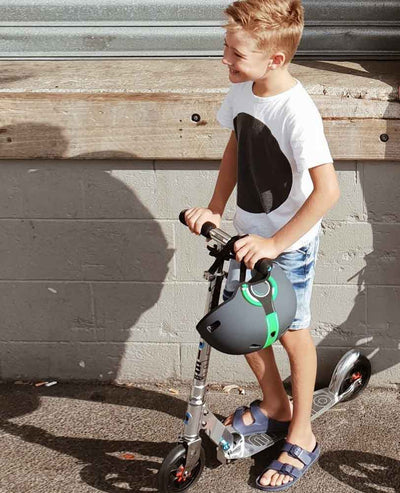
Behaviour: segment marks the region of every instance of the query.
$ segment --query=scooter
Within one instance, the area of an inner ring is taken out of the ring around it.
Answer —
[[[195,484],[203,471],[205,460],[205,453],[200,435],[202,429],[217,447],[217,459],[222,465],[234,460],[252,456],[273,445],[285,437],[281,435],[270,435],[259,433],[244,437],[231,426],[225,426],[212,412],[205,401],[207,389],[206,382],[211,349],[210,345],[201,338],[198,350],[191,393],[185,417],[183,434],[179,438],[178,443],[165,458],[158,474],[158,487],[160,492],[165,493],[185,491]],[[371,375],[371,365],[369,359],[357,349],[351,349],[341,358],[335,368],[328,387],[314,392],[311,419],[313,420],[337,404],[355,398],[367,385]],[[232,237],[209,222],[203,225],[201,235],[215,243],[207,247],[211,256],[217,258],[209,270],[204,273],[205,279],[209,282],[208,297],[206,305],[206,314],[219,304],[222,282],[227,273],[223,271],[224,262],[234,257],[233,249],[234,241],[239,237]],[[178,218],[186,226],[183,210]],[[258,263],[254,269],[264,270]]]

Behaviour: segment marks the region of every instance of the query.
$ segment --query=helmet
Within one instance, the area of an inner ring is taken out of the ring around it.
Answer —
[[[256,281],[242,282],[231,298],[219,305],[200,320],[196,327],[202,338],[215,349],[228,354],[245,354],[257,351],[269,346],[283,335],[293,322],[297,306],[295,291],[291,283],[280,266],[273,263],[268,276]]]

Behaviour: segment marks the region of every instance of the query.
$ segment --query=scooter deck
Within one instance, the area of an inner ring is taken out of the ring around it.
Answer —
[[[311,415],[311,420],[313,420],[324,413],[336,404],[339,400],[337,395],[336,395],[327,388],[325,388],[314,392],[313,397],[313,401]]]
[[[271,446],[285,437],[281,435],[269,435],[260,433],[244,437],[237,444],[237,446],[227,454],[227,458],[233,459],[240,458],[249,457]],[[325,388],[314,392],[313,397],[312,412],[311,419],[313,420],[334,406],[338,401],[337,397],[327,388]]]

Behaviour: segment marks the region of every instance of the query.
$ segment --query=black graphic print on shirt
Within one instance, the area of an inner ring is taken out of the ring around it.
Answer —
[[[253,213],[270,213],[283,204],[288,198],[292,185],[293,179],[292,170],[290,164],[270,130],[263,122],[246,113],[239,113],[234,120],[234,125],[238,146],[237,205],[244,210]]]

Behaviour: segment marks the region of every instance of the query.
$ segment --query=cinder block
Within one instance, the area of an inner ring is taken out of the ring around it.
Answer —
[[[186,208],[196,206],[206,206],[211,198],[218,174],[219,162],[213,161],[184,162],[156,161],[153,166],[153,161],[134,161],[128,164],[113,163],[93,165],[84,169],[83,176],[83,191],[85,199],[86,217],[94,218],[177,219],[180,211]],[[233,193],[224,215],[227,219],[232,218],[235,200]]]
[[[372,368],[371,386],[388,386],[399,385],[400,379],[400,353],[399,348],[393,345],[393,349],[381,347],[372,347],[366,355],[368,356],[371,362]]]
[[[22,217],[23,213],[23,194],[21,186],[21,165],[14,161],[0,161],[0,218]]]
[[[170,286],[159,283],[142,283],[94,282],[93,287],[93,293],[98,341],[122,342],[127,341],[133,342],[151,340],[156,343],[159,334],[162,322],[165,315],[161,309],[160,298],[162,292],[166,290],[168,294],[164,295],[170,300],[172,296]]]
[[[362,282],[369,254],[373,251],[374,245],[374,241],[373,232],[370,224],[364,223],[346,223],[330,221],[325,220],[323,224],[320,246],[316,268],[316,275],[315,282],[322,284],[358,284]]]
[[[87,237],[81,241],[82,265],[82,271],[85,279],[102,280],[110,280],[161,281],[172,279],[174,275],[172,258],[174,250],[173,224],[168,222],[144,221],[114,221],[86,222]]]
[[[96,162],[85,167],[83,171],[83,191],[85,199],[85,216],[89,218],[104,218],[149,219],[162,216],[154,216],[154,204],[158,194],[163,192],[158,189],[152,161],[145,161],[133,160],[126,163],[120,161]]]
[[[33,162],[27,162],[21,165],[20,174],[21,184],[23,196],[23,217],[30,218],[79,218],[84,217],[84,205],[82,187],[82,177],[84,168],[60,161],[56,163],[40,162],[36,164]]]
[[[52,279],[57,280],[64,279],[82,279],[80,260],[82,253],[80,246],[86,241],[85,229],[82,223],[71,221],[17,220],[0,221],[0,279],[14,280],[19,279]]]
[[[316,282],[331,284],[341,283],[360,284],[365,283],[370,284],[395,285],[399,283],[400,275],[400,224],[339,223],[335,222],[325,222],[318,259],[316,275]]]
[[[364,274],[364,279],[367,285],[399,285],[400,275],[400,224],[372,224],[373,240],[373,251],[365,257],[366,262],[366,266]]]
[[[31,380],[53,378],[67,380],[89,380],[112,381],[116,380],[131,381],[162,381],[173,378],[179,378],[180,358],[178,344],[124,343],[41,343],[12,342],[0,344],[1,375],[3,379],[16,379]]]
[[[180,370],[180,346],[177,344],[127,343],[125,346],[125,352],[120,362],[118,374],[118,380],[137,381],[142,381],[146,380],[155,381],[164,381],[173,378],[179,378]]]
[[[182,281],[198,281],[203,279],[204,271],[208,270],[215,259],[208,254],[207,246],[211,244],[203,237],[190,232],[187,228],[177,223],[176,230],[176,255],[176,264],[177,280]],[[232,223],[227,221],[222,221],[221,228],[229,234],[234,236],[235,232]],[[225,263],[226,269],[228,268],[228,263]]]
[[[0,249],[0,280],[0,307],[3,341],[0,345],[1,378],[20,379],[50,378],[105,380],[122,379],[134,381],[179,378],[192,381],[198,341],[195,325],[204,314],[208,287],[202,276],[213,260],[208,254],[205,240],[191,234],[176,218],[184,207],[207,205],[217,178],[219,162],[121,161],[100,161],[53,162],[11,161],[0,164],[0,219]],[[354,163],[336,163],[342,194],[340,201],[325,219],[313,298],[313,337],[318,346],[318,383],[327,384],[338,359],[351,347],[363,347],[370,357],[374,368],[373,385],[390,385],[400,382],[399,320],[400,238],[399,211],[392,205],[399,202],[397,163]],[[212,351],[209,381],[255,383],[255,379],[244,358]],[[287,355],[278,342],[274,349],[283,380],[290,374]],[[234,192],[228,204],[222,228],[233,234]],[[43,282],[13,282],[16,280],[38,280]]]
[[[43,379],[50,376],[50,361],[52,353],[51,349],[51,344],[47,343],[21,342],[8,342],[2,341],[0,344],[0,355],[1,375],[3,380],[35,380]],[[56,347],[60,348],[61,344],[59,342]]]
[[[153,213],[155,217],[175,219],[178,217],[180,211],[187,208],[196,207],[207,207],[211,199],[217,179],[220,161],[200,161],[196,162],[190,161],[181,162],[159,161],[155,161],[155,169],[158,192],[154,206]],[[236,190],[234,190],[229,200],[225,209],[224,216],[224,220],[231,220],[235,211],[236,195]]]
[[[361,165],[354,162],[335,161],[335,167],[339,183],[341,194],[339,201],[336,204],[328,213],[326,217],[330,220],[351,221],[366,221],[366,216],[363,195],[362,182],[359,169]]]
[[[390,356],[387,349],[384,353],[378,356],[372,349],[361,346],[326,347],[318,345],[316,349],[317,353],[317,368],[316,389],[329,385],[334,369],[342,357],[353,347],[357,347],[361,353],[370,359],[374,375],[371,381],[371,386],[379,386],[398,382],[400,375],[400,359],[398,351],[392,351]],[[256,379],[243,356],[231,356],[212,350],[207,382],[235,383],[256,383]],[[182,360],[182,380],[191,381],[193,377],[198,348],[194,345],[183,344],[181,352]],[[280,344],[275,344],[274,349],[275,358],[283,381],[290,381],[290,366],[288,357],[284,349]]]
[[[0,351],[2,374],[2,378],[6,379],[41,380],[52,378],[66,380],[89,380],[112,381],[117,378],[120,365],[125,353],[125,345],[108,343],[79,343],[75,342],[67,343],[60,342],[56,343],[13,342],[0,344]]]
[[[173,276],[173,263],[169,266],[173,253],[173,223],[158,223],[153,221],[77,221],[9,220],[4,222],[0,220],[0,279],[113,280],[162,281]]]
[[[207,381],[210,382],[257,384],[256,379],[246,361],[244,356],[238,356],[226,355],[212,349],[209,370]],[[337,364],[341,358],[351,347],[329,347],[317,346],[317,370],[316,387],[320,388],[324,386],[328,386],[333,372]],[[190,382],[193,378],[196,359],[198,350],[198,346],[190,344],[183,344],[181,349],[182,365],[182,379]],[[281,377],[284,382],[290,382],[290,363],[286,352],[280,344],[274,344],[274,354]],[[368,350],[361,349],[362,353],[368,356]]]
[[[352,346],[358,344],[366,344],[367,333],[366,322],[366,296],[364,290],[359,291],[359,287],[354,285],[342,286],[314,285],[312,299],[312,334],[315,342],[323,346]]]
[[[397,204],[400,204],[400,189],[398,185],[400,178],[400,168],[399,163],[377,162],[364,162],[363,184],[368,220],[372,222],[390,222],[388,223],[400,222],[400,209]]]
[[[197,342],[199,337],[195,327],[197,323],[204,314],[207,295],[207,283],[176,283],[171,284],[151,283],[111,283],[94,283],[93,288],[96,316],[98,341],[117,341],[165,343]]]
[[[0,282],[0,297],[1,329],[2,339],[6,341],[43,341],[47,342],[56,341],[96,341],[96,334],[94,320],[92,315],[90,287],[87,283],[59,283],[49,282],[45,283],[27,282],[22,283]]]
[[[385,286],[367,286],[367,296],[368,300],[367,307],[368,334],[371,339],[370,345],[377,348],[384,348],[400,350],[400,287],[398,286],[389,287]],[[400,351],[399,352],[399,362],[400,360]]]
[[[246,361],[245,356],[228,355],[212,349],[211,353],[209,370],[208,375],[208,382],[241,383],[256,383],[255,377]],[[184,381],[192,381],[194,372],[198,349],[198,345],[190,344],[182,344],[181,349],[181,360],[182,364],[181,371],[181,376]],[[274,348],[275,357],[283,379],[287,377],[290,372],[286,352],[282,346],[276,345]]]
[[[175,298],[175,310],[173,320],[179,330],[180,342],[189,343],[197,343],[200,337],[195,327],[200,320],[209,310],[208,290],[209,284],[205,281],[200,283],[178,283],[174,286]]]
[[[122,343],[116,343],[82,342],[84,343],[60,344],[51,345],[50,375],[63,379],[112,381],[116,379],[125,350],[125,345]]]

